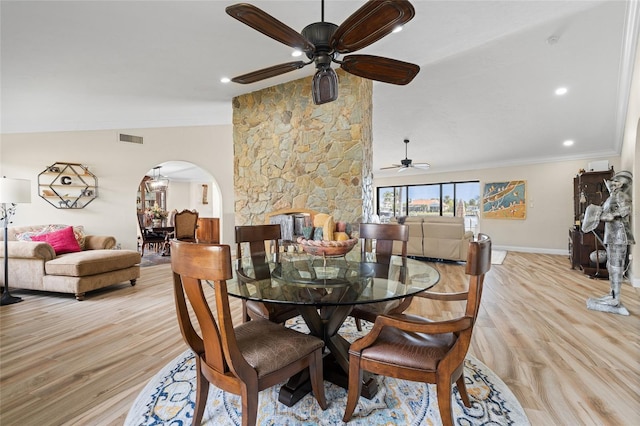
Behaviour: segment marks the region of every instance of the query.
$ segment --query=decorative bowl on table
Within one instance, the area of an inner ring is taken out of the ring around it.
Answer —
[[[297,240],[298,243],[306,253],[317,256],[343,256],[353,249],[359,239],[355,238],[338,241],[316,240],[308,240],[300,236]]]

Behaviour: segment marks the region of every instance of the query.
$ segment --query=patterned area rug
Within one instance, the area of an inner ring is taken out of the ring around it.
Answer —
[[[159,253],[151,252],[152,253],[145,252],[145,255],[141,259],[140,267],[152,266],[171,263],[171,256],[163,256]]]
[[[137,398],[127,416],[124,426],[157,425],[190,425],[195,403],[195,362],[192,351],[188,350],[171,362],[153,377]],[[390,378],[378,377],[379,391],[371,401],[361,397],[349,425],[441,425],[435,386]],[[472,407],[465,408],[455,387],[453,397],[454,425],[510,425],[521,426],[530,424],[520,404],[505,384],[488,368],[488,367],[469,355],[465,362],[465,376]],[[280,385],[264,390],[259,395],[258,425],[341,425],[346,402],[346,390],[325,381],[325,391],[329,407],[323,412],[313,397],[309,394],[291,408],[277,402]],[[239,397],[211,386],[203,421],[204,426],[241,425],[241,405]],[[351,342],[361,335],[350,317],[339,332]],[[308,330],[300,317],[289,321],[288,325],[303,332]],[[365,322],[363,332],[367,332],[372,325]]]

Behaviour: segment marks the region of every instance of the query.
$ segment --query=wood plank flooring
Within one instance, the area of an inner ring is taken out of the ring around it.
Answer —
[[[586,310],[585,298],[604,295],[609,289],[608,281],[592,280],[571,269],[566,256],[509,252],[503,265],[494,265],[486,279],[481,311],[475,331],[471,352],[505,381],[521,403],[533,425],[640,425],[640,293],[627,284],[623,286],[623,301],[632,315],[627,317]],[[175,317],[169,264],[142,268],[142,277],[134,288],[127,283],[92,293],[82,302],[76,302],[73,296],[13,290],[12,294],[24,297],[23,303],[0,307],[0,425],[122,425],[135,398],[150,378],[173,358],[185,350]],[[437,263],[443,278],[433,291],[459,290],[465,287],[462,264]],[[423,299],[415,299],[410,311],[436,318],[451,317],[462,308],[458,301],[445,306]],[[240,302],[234,299],[232,306],[235,318],[240,318]]]

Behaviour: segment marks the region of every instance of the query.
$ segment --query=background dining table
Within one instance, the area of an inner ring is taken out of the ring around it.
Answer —
[[[161,256],[170,256],[170,246],[169,242],[168,237],[174,230],[174,226],[153,226],[148,228],[155,234],[164,235],[165,238],[165,242],[162,247],[161,252]]]

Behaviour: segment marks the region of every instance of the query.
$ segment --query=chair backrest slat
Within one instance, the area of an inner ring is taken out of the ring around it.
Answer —
[[[409,228],[407,225],[395,224],[385,224],[361,223],[359,229],[359,236],[361,240],[361,250],[363,258],[372,245],[372,241],[375,240],[375,248],[376,258],[378,263],[389,263],[392,253],[394,241],[402,241],[401,257],[406,258],[407,252],[407,243],[409,239]]]
[[[279,254],[279,241],[281,237],[281,228],[279,224],[266,224],[268,225],[235,226],[235,240],[237,247],[236,256],[239,258],[249,255],[253,260],[254,266],[260,263],[265,263],[267,255],[271,253],[275,254],[276,261]],[[248,248],[248,253],[243,250],[243,246]]]
[[[485,275],[491,268],[491,240],[486,234],[479,234],[476,240],[469,243],[465,272],[469,277],[469,285],[468,296],[465,314],[471,317],[475,320],[478,314],[482,294]]]
[[[225,281],[233,277],[230,249],[229,245],[220,245],[198,244],[173,240],[171,244],[171,259],[174,281],[175,298],[180,327],[186,342],[195,352],[200,354],[204,351],[207,365],[224,375],[235,362],[243,362],[244,358],[238,357],[239,352],[235,338]],[[203,292],[203,279],[213,283],[216,299],[217,321]],[[185,292],[200,326],[202,337],[197,334],[189,316],[184,294]]]

